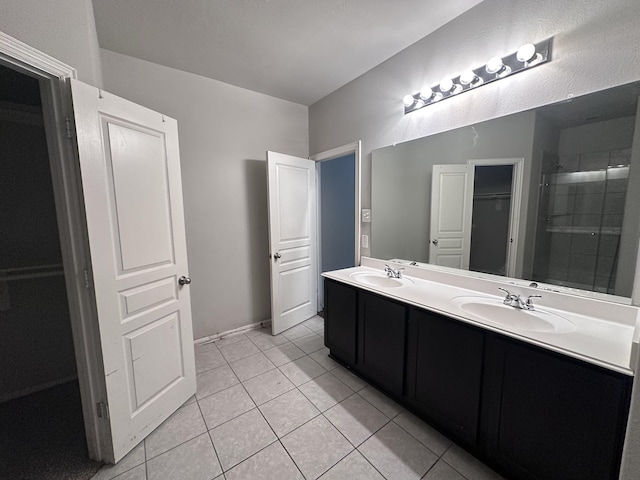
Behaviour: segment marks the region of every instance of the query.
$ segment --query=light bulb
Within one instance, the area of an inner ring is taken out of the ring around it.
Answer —
[[[502,70],[504,66],[503,62],[501,58],[497,56],[495,56],[488,60],[486,64],[486,69],[487,73],[492,74],[496,74]]]
[[[530,43],[522,45],[517,51],[516,57],[518,61],[528,63],[536,57],[536,49],[534,45]]]
[[[429,102],[433,103],[441,100],[443,97],[442,93],[438,92],[434,92],[430,87],[424,87],[420,92],[420,98],[424,103]]]
[[[433,96],[433,91],[430,87],[426,87],[422,89],[421,88],[420,95],[421,99],[425,101],[426,101],[430,100]]]
[[[403,97],[403,102],[406,108],[407,107],[411,107],[415,102],[413,95],[408,94]]]
[[[464,71],[460,76],[460,83],[463,85],[469,85],[478,80],[479,78],[471,69]]]
[[[511,73],[511,68],[505,65],[500,57],[496,56],[491,58],[487,61],[485,69],[487,73],[491,74],[495,74],[499,79]]]
[[[450,92],[453,88],[454,85],[452,80],[450,78],[446,77],[444,78],[443,78],[439,85],[440,90],[443,92]]]

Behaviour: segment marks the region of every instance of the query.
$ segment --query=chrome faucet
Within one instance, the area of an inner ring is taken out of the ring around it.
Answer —
[[[499,287],[498,289],[506,293],[503,303],[512,307],[525,310],[534,310],[534,306],[532,298],[541,298],[541,295],[531,295],[525,298],[520,295],[516,294],[511,294],[508,290]]]
[[[403,268],[399,268],[396,270],[392,269],[387,263],[384,270],[388,277],[401,279],[402,277],[402,270],[406,270]]]

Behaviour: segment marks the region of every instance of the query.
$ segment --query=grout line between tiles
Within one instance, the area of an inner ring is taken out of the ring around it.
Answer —
[[[200,406],[196,398],[196,403],[200,412],[200,414],[207,430],[206,433],[210,441],[213,448],[213,450],[221,470],[224,474],[224,470],[221,462],[216,448],[207,425],[203,414]]]
[[[439,459],[448,451],[451,446],[450,444],[445,450],[442,455],[439,455],[435,452],[427,445],[406,429],[401,425],[395,421],[403,412],[399,413],[394,419],[390,420],[392,422],[402,430],[413,438],[426,448],[432,453]],[[453,441],[447,437],[443,435],[446,438],[453,444]]]
[[[360,452],[359,448],[356,448],[356,451],[371,465],[373,469],[377,471],[383,479],[388,480],[389,480],[370,460],[361,452]],[[365,443],[363,441],[363,443],[361,445]]]

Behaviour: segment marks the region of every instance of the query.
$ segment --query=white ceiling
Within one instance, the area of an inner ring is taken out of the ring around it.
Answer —
[[[148,61],[215,79],[255,91],[306,105],[310,105],[414,43],[482,1],[480,0],[177,0],[93,0],[100,47]]]

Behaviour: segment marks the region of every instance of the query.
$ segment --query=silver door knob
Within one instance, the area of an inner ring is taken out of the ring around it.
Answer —
[[[438,239],[433,239],[435,240],[432,240],[433,245],[436,245],[437,247],[438,243]]]
[[[276,260],[281,258],[281,253],[280,255],[277,251],[274,255],[274,259]]]
[[[181,276],[178,280],[179,285],[189,285],[191,282],[192,281],[190,277],[185,276]]]

